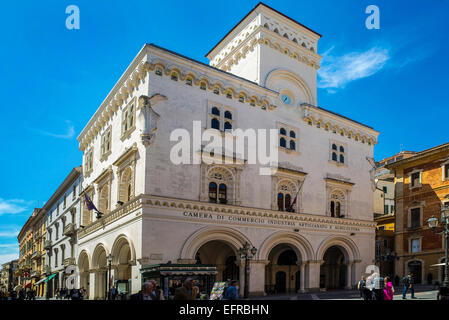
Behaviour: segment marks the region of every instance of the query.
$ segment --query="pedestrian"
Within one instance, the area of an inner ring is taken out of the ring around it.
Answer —
[[[224,295],[224,298],[227,300],[238,300],[239,297],[238,292],[238,282],[234,280],[232,280],[230,285],[227,289]]]
[[[388,276],[384,278],[385,287],[384,288],[384,300],[393,300],[394,290],[393,284],[392,283],[389,276],[388,278]]]
[[[366,285],[366,281],[365,276],[362,276],[358,283],[357,288],[359,290],[360,294],[360,298],[366,300],[365,298],[366,294],[365,296]]]
[[[116,300],[117,295],[118,293],[116,288],[114,287],[116,286],[112,286],[110,291],[111,297],[112,300]]]
[[[144,282],[142,285],[141,289],[138,293],[131,296],[131,300],[141,300],[139,301],[148,300],[155,300],[157,299],[156,295],[154,291],[153,284],[152,282]]]
[[[176,289],[175,292],[174,300],[196,300],[199,290],[198,286],[194,286],[194,280],[191,278],[187,278],[184,282],[183,286]]]
[[[414,281],[413,272],[409,272],[407,276],[406,276],[402,279],[403,287],[403,292],[402,299],[406,299],[406,295],[409,288],[410,290],[412,299],[416,299],[414,295]]]

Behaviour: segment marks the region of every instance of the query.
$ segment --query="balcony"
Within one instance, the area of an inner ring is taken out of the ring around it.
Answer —
[[[70,223],[66,226],[65,226],[63,231],[64,235],[70,237],[74,235],[76,230],[75,229],[75,224],[71,223]]]
[[[42,255],[40,251],[37,251],[33,252],[31,256],[31,260],[36,260],[40,259]]]
[[[63,264],[65,268],[66,267],[73,265],[76,265],[75,258],[67,258],[63,260]]]
[[[41,275],[41,271],[37,270],[35,270],[31,272],[30,275],[32,278],[36,277],[40,277]]]
[[[50,266],[46,265],[43,267],[43,273],[47,274],[45,275],[50,275],[51,271],[51,270]]]
[[[50,250],[52,246],[52,241],[50,240],[45,240],[44,243],[44,249],[46,250]]]

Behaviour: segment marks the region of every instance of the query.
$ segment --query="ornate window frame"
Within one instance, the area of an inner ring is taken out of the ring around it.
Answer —
[[[138,150],[137,145],[135,142],[131,147],[124,152],[113,164],[113,165],[117,167],[117,200],[125,203],[128,201],[123,201],[122,195],[121,185],[122,179],[124,174],[128,168],[131,170],[131,174],[130,181],[131,181],[130,200],[136,196],[135,191],[135,177],[137,156]]]
[[[285,191],[291,195],[291,203],[293,202],[297,193],[296,207],[293,212],[299,213],[302,212],[303,202],[303,190],[302,186],[308,173],[303,172],[301,168],[294,167],[291,165],[285,163],[279,165],[276,173],[272,177],[272,192],[271,209],[279,212],[278,203],[278,195],[281,191]],[[290,185],[285,190],[286,185]],[[285,207],[283,211],[287,211]]]
[[[408,182],[409,190],[410,190],[422,187],[422,175],[423,169],[416,169],[406,174],[408,175],[409,183]],[[419,182],[417,185],[413,186],[412,185],[412,175],[416,173],[419,173]]]
[[[351,205],[350,207],[351,199],[351,194],[354,183],[347,181],[350,179],[340,179],[328,176],[324,179],[326,184],[326,216],[331,217],[331,201],[337,200],[340,202],[340,218],[349,218],[351,215]],[[338,194],[343,198],[334,198]]]
[[[448,173],[447,177],[445,173],[446,173],[445,167],[446,168],[447,167],[449,171],[449,159],[447,160],[441,164],[442,172],[442,181],[449,181],[449,172]]]
[[[417,201],[413,201],[407,209],[407,227],[408,229],[412,229],[411,216],[412,210],[415,209],[419,208],[420,210],[420,217],[419,219],[420,223],[419,227],[413,227],[413,229],[419,228],[423,227],[423,212],[425,204],[425,202],[423,201],[419,202]]]
[[[101,136],[101,154],[100,161],[105,161],[112,152],[111,150],[112,148],[112,126],[109,126],[109,127],[105,129]]]
[[[110,167],[102,172],[97,178],[94,182],[96,184],[96,188],[98,192],[98,205],[97,209],[101,211],[101,212],[105,214],[111,211],[112,209],[111,189],[112,187],[113,173],[111,165]],[[107,195],[107,206],[105,211],[102,205],[102,192],[105,187],[107,187],[108,194]]]
[[[227,121],[232,125],[232,129],[237,129],[237,113],[236,108],[226,105],[210,100],[208,100],[207,105],[207,114],[206,129],[212,129],[211,122],[213,118],[217,119],[219,122],[219,132],[225,132],[224,126]],[[212,110],[215,106],[220,112],[220,116],[212,114]],[[225,112],[231,112],[232,119],[225,118]]]
[[[291,154],[300,155],[300,153],[298,150],[299,130],[298,128],[281,122],[277,122],[277,128],[279,131],[279,143],[278,150],[282,151],[288,154]],[[280,144],[280,140],[281,138],[285,138],[286,142],[286,147],[282,147]],[[292,140],[295,144],[295,149],[290,149],[290,143]],[[286,129],[286,135],[281,135],[280,130],[282,128]],[[293,130],[295,137],[291,137],[289,133]]]
[[[329,142],[329,162],[337,166],[342,167],[348,167],[349,160],[348,155],[348,147],[347,143],[344,143],[340,141],[332,139],[330,139]],[[334,153],[336,153],[337,157],[336,161],[332,159],[333,152]],[[340,162],[340,156],[344,156],[344,163]],[[335,144],[337,148],[337,150],[335,150],[331,147]],[[342,146],[344,149],[343,153],[340,151]]]
[[[227,189],[227,205],[240,205],[241,203],[240,199],[241,183],[242,164],[211,164],[201,163],[201,186],[200,201],[209,202],[209,183],[214,181],[217,185],[225,183]],[[221,177],[217,176],[221,174]]]
[[[136,112],[137,106],[136,99],[135,97],[122,109],[121,116],[121,141],[123,141],[130,137],[131,133],[136,129]]]

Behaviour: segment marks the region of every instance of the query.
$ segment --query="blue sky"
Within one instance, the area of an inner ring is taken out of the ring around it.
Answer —
[[[0,46],[0,94],[3,122],[0,128],[2,182],[0,186],[0,263],[18,256],[16,236],[34,207],[40,206],[48,199],[72,168],[81,164],[81,155],[76,138],[132,59],[145,43],[153,43],[207,63],[205,55],[258,1],[228,0],[223,2],[197,1],[176,1],[46,0],[42,1],[10,1],[3,3],[0,18],[1,41]],[[319,74],[318,105],[372,126],[381,133],[374,155],[377,160],[404,150],[421,150],[449,141],[449,132],[444,124],[449,98],[448,84],[449,64],[447,60],[449,20],[447,16],[449,5],[448,0],[370,1],[331,0],[311,1],[266,1],[267,4],[323,35],[318,52],[324,56]],[[365,26],[365,8],[372,3],[380,8],[380,30],[368,30]],[[77,5],[80,10],[80,30],[69,30],[65,27],[66,9],[70,5]]]

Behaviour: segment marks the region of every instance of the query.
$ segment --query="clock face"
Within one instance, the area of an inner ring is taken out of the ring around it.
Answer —
[[[282,101],[286,104],[290,104],[291,102],[291,100],[289,96],[284,94],[283,96],[282,94]]]

